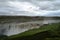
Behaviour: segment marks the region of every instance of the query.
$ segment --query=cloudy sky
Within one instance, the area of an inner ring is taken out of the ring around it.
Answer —
[[[17,15],[20,16],[18,15],[23,16],[60,16],[60,0],[0,0],[0,15],[8,15],[12,16],[13,14],[13,16]]]

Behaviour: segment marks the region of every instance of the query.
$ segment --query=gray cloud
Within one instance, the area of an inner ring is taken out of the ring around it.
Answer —
[[[48,16],[49,15],[49,16],[60,16],[60,12],[59,11],[60,11],[60,0],[0,0],[0,15],[25,15],[25,16]],[[22,5],[20,6],[20,5]],[[20,7],[20,8],[19,7]]]

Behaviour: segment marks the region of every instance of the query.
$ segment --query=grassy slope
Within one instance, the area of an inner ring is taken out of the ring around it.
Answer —
[[[60,23],[55,24],[45,25],[38,29],[35,29],[29,30],[20,34],[15,35],[8,37],[8,39],[6,40],[46,40],[44,39],[49,40],[60,40],[60,33],[59,35],[60,31],[59,29],[60,27]]]

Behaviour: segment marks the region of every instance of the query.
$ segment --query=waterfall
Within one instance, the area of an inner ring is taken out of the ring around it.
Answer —
[[[0,24],[0,34],[4,35],[8,35],[8,36],[16,34],[29,30],[29,29],[38,28],[40,27],[41,23],[35,22],[27,22],[23,23],[10,23]]]
[[[47,20],[46,19],[42,21],[34,21],[21,23],[14,23],[16,22],[11,23],[7,23],[1,24],[0,22],[0,35],[8,35],[8,36],[16,34],[21,33],[28,30],[35,28],[38,28],[44,24],[50,24],[48,23],[52,24],[50,23],[56,23],[60,22],[60,20],[49,20],[51,19]]]

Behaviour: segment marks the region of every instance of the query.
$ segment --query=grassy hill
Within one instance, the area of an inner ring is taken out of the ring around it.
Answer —
[[[29,30],[25,32],[18,34],[7,37],[6,37],[3,39],[1,40],[60,40],[60,23],[56,23],[54,24],[50,24],[41,26],[40,28]]]

